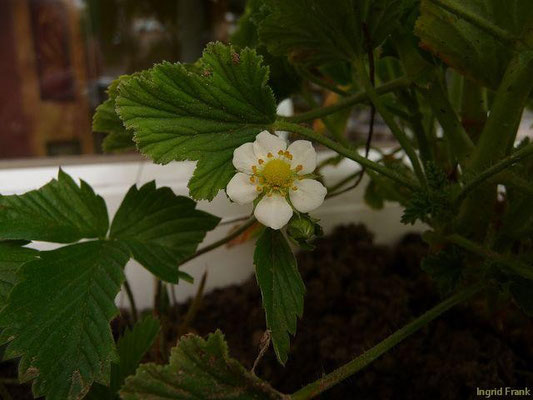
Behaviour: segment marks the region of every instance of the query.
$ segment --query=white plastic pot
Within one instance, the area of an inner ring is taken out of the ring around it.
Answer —
[[[155,165],[150,162],[137,160],[132,161],[90,164],[66,166],[62,168],[75,179],[84,179],[105,199],[111,218],[118,208],[123,197],[132,184],[140,185],[155,179],[158,186],[170,186],[176,194],[188,195],[187,183],[194,169],[194,162],[171,163],[165,166]],[[391,244],[407,231],[420,231],[422,226],[405,226],[400,223],[401,210],[397,205],[387,204],[384,210],[375,211],[368,208],[363,201],[363,195],[366,184],[363,180],[357,189],[326,201],[313,215],[321,219],[321,224],[327,234],[337,225],[352,223],[365,223],[374,234],[377,243]],[[181,267],[195,278],[195,285],[184,282],[174,287],[176,298],[180,301],[196,294],[197,284],[205,270],[209,270],[205,291],[243,282],[253,273],[253,258],[254,242],[249,242],[230,248],[222,247],[201,256]],[[42,186],[57,175],[58,166],[49,167],[17,168],[0,170],[0,191],[3,195],[12,194],[19,194]],[[138,309],[152,307],[154,289],[154,277],[134,261],[130,261],[126,268],[126,274],[134,293]],[[250,214],[251,207],[239,206],[230,202],[224,193],[220,192],[212,202],[201,201],[197,207],[223,218],[224,223]],[[357,170],[359,166],[350,160],[346,160],[336,167],[326,167],[323,171],[327,184],[331,185]],[[207,235],[200,248],[227,235],[230,230],[239,223],[221,225]],[[116,299],[120,307],[128,307],[127,297],[122,292]],[[33,246],[42,250],[55,248],[57,245],[36,242]],[[334,155],[330,152],[322,152],[318,155],[321,160]]]

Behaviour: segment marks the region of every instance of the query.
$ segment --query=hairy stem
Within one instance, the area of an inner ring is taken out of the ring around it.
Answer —
[[[506,151],[510,149],[515,140],[519,123],[525,106],[533,86],[533,52],[528,52],[516,55],[509,63],[502,81],[497,91],[488,119],[479,139],[478,145],[473,154],[469,167],[474,170],[480,170],[505,155]]]
[[[338,143],[303,126],[280,120],[278,120],[274,125],[275,130],[289,131],[299,134],[324,145],[340,154],[357,162],[368,169],[375,171],[407,187],[412,190],[418,189],[418,185],[409,179],[386,167],[378,163],[372,161],[362,156],[356,151],[345,147]]]
[[[413,321],[403,327],[375,346],[368,350],[358,357],[316,381],[308,385],[291,395],[291,400],[305,400],[313,398],[366,367],[379,357],[446,311],[454,306],[467,300],[484,288],[484,284],[476,284],[461,291],[437,305]]]
[[[368,76],[364,62],[362,59],[357,59],[354,63],[354,65],[358,74],[358,77],[362,84],[371,101],[402,147],[406,153],[410,160],[416,175],[421,183],[425,185],[426,181],[424,173],[421,166],[420,161],[416,152],[405,133],[400,129],[393,117],[380,99],[371,82]]]
[[[297,67],[297,71],[301,76],[301,77],[310,81],[318,86],[342,96],[347,96],[348,92],[344,91],[333,84],[327,81],[316,76],[309,70],[303,67]]]
[[[530,280],[533,279],[533,268],[527,264],[516,258],[498,253],[479,244],[464,237],[458,234],[454,234],[446,236],[442,236],[434,232],[426,232],[425,235],[429,236],[433,236],[439,239],[456,245],[468,251],[492,262],[497,262],[506,267],[510,271],[520,276]]]
[[[337,112],[346,108],[352,107],[357,104],[367,102],[369,98],[366,92],[361,92],[348,96],[341,99],[336,103],[332,105],[315,109],[290,117],[284,117],[278,116],[278,119],[296,123],[308,121],[326,116]],[[399,89],[407,87],[411,84],[411,80],[406,77],[401,77],[386,83],[376,88],[375,92],[379,95],[385,94]]]
[[[459,162],[463,165],[465,165],[467,158],[474,148],[474,144],[464,129],[443,88],[439,81],[435,78],[427,88],[419,88],[425,99],[428,102],[436,117],[443,129],[444,134]]]
[[[495,175],[503,171],[510,166],[523,159],[533,155],[533,143],[532,143],[515,152],[510,156],[500,161],[491,167],[486,169],[465,185],[457,197],[457,202],[459,203],[466,198],[466,197],[470,192]]]
[[[227,236],[199,250],[194,254],[181,262],[180,265],[182,265],[191,260],[199,256],[209,252],[227,243],[237,237],[244,232],[253,225],[256,221],[255,217],[251,217],[248,222],[247,222],[231,233]]]
[[[466,77],[463,82],[463,86],[461,104],[461,117],[462,125],[469,135],[473,142],[477,141],[482,130],[486,122],[487,118],[485,89]]]

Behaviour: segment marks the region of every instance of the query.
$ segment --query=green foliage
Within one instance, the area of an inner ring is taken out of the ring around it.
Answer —
[[[37,240],[62,243],[69,243],[77,241],[83,238],[97,238],[104,237],[108,228],[108,216],[105,202],[100,196],[96,195],[90,186],[81,179],[79,188],[71,177],[59,170],[58,179],[50,182],[39,189],[28,192],[22,195],[0,196],[0,239],[10,239]]]
[[[450,184],[444,171],[431,162],[426,165],[426,176],[428,184],[427,189],[421,190],[414,192],[404,210],[401,221],[405,224],[413,224],[418,220],[426,223],[435,220],[442,222],[450,221],[453,217],[453,208],[451,199],[456,189]]]
[[[257,281],[261,290],[268,328],[271,332],[274,349],[279,361],[283,364],[287,361],[290,344],[289,333],[294,335],[296,331],[297,318],[303,315],[305,287],[298,270],[296,260],[283,234],[278,230],[266,229],[258,240],[256,246],[254,257]]]
[[[421,15],[416,24],[415,32],[421,39],[421,46],[432,52],[447,64],[461,73],[482,84],[495,89],[501,80],[508,64],[514,53],[514,46],[532,49],[533,5],[530,0],[471,0],[467,1],[457,0],[421,0]],[[481,26],[485,23],[505,32],[514,40],[508,42],[497,37]],[[464,17],[464,14],[474,15],[476,23]],[[451,12],[450,7],[459,12]]]
[[[114,218],[110,231],[110,237],[118,240],[126,245],[135,259],[160,279],[177,284],[179,278],[192,281],[191,277],[177,268],[180,262],[194,253],[199,243],[203,241],[207,231],[212,230],[221,219],[210,214],[195,209],[196,203],[191,199],[181,196],[176,196],[170,188],[166,187],[157,189],[154,181],[144,185],[139,189],[135,186],[130,188]]]
[[[115,400],[119,398],[119,391],[127,377],[134,374],[145,353],[150,349],[160,330],[160,325],[158,321],[151,316],[147,316],[143,320],[138,322],[131,330],[127,329],[117,342],[118,363],[113,363],[111,367],[111,375],[109,387],[98,384],[93,385],[90,392],[85,398],[87,400]]]
[[[0,219],[4,224],[0,230],[5,238],[18,240],[0,241],[0,303],[6,305],[0,314],[1,341],[8,344],[5,354],[7,358],[21,357],[19,375],[22,382],[34,379],[33,390],[36,397],[46,395],[47,399],[78,399],[87,394],[93,382],[99,383],[91,393],[92,398],[113,398],[126,375],[131,373],[158,331],[157,322],[147,319],[117,343],[121,363],[111,368],[112,361],[117,361],[115,345],[109,325],[110,319],[118,312],[114,301],[124,278],[123,269],[131,255],[161,279],[177,282],[179,277],[190,278],[178,270],[178,262],[193,254],[207,232],[218,224],[219,218],[195,209],[196,203],[188,198],[176,195],[168,188],[157,189],[153,181],[138,189],[132,186],[114,218],[108,240],[106,236],[109,226],[105,202],[83,180],[78,187],[71,177],[59,170],[59,177],[41,188],[19,196],[0,197]],[[29,239],[73,243],[83,238],[99,238],[92,241],[68,245],[52,251],[39,252],[23,247]],[[111,380],[111,388],[105,387]]]
[[[33,392],[36,397],[46,395],[48,400],[76,399],[85,396],[93,382],[109,384],[111,362],[117,359],[109,322],[118,312],[114,301],[124,278],[123,268],[129,258],[127,251],[118,244],[105,241],[91,241],[40,253],[39,259],[25,263],[19,270],[19,282],[11,291],[7,305],[0,314],[0,326],[4,328],[0,336],[0,342],[9,342],[5,354],[5,359],[21,357],[19,368],[19,379],[24,382],[34,379]]]
[[[429,274],[436,284],[439,291],[443,296],[452,293],[459,283],[462,276],[464,265],[464,252],[455,246],[451,246],[435,254],[431,254],[424,258],[421,266],[423,270]]]
[[[287,56],[294,62],[316,65],[323,65],[341,61],[346,61],[350,62],[366,53],[367,48],[376,48],[394,30],[396,22],[404,7],[404,0],[333,0],[329,1],[315,0],[268,0],[272,12],[260,23],[259,34],[261,42],[266,44],[272,54],[283,56]]]
[[[268,68],[261,65],[262,60],[254,50],[246,49],[239,52],[220,43],[209,44],[202,57],[194,67],[181,64],[162,63],[140,76],[135,76],[119,85],[119,94],[116,100],[116,108],[125,126],[134,131],[134,137],[140,151],[159,163],[167,163],[174,160],[198,160],[193,178],[189,182],[190,194],[197,199],[213,199],[219,190],[225,187],[236,171],[231,162],[234,149],[244,143],[253,141],[258,133],[269,128],[275,119],[276,105],[271,89],[267,86]]]
[[[268,13],[268,7],[264,1],[260,0],[247,0],[245,12],[239,19],[236,31],[232,35],[230,41],[232,44],[242,49],[247,47],[256,49],[257,53],[263,57],[264,64],[269,66],[270,73],[268,82],[278,100],[281,100],[298,91],[301,84],[301,79],[295,70],[290,64],[286,56],[273,56],[264,45],[259,42],[258,33],[258,26]]]
[[[21,247],[27,242],[15,241],[0,241],[0,309],[5,305],[9,293],[17,281],[17,271],[23,264],[36,258],[38,254],[37,251],[29,248]]]
[[[107,91],[108,95],[108,100],[98,106],[93,117],[92,129],[96,132],[108,133],[103,142],[103,150],[106,152],[117,152],[135,149],[135,144],[133,140],[133,131],[126,129],[116,111],[116,99],[118,95],[118,88],[121,83],[126,81],[132,77],[125,74],[112,82]]]
[[[218,331],[208,336],[207,341],[195,335],[184,336],[172,350],[169,364],[165,365],[147,364],[141,365],[134,376],[127,379],[121,392],[122,400],[142,400],[146,399],[157,400],[172,399],[179,400],[194,399],[213,400],[217,399],[236,400],[271,400],[284,398],[281,394],[271,388],[269,384],[261,380],[247,370],[235,360],[229,357],[227,345],[221,332]]]

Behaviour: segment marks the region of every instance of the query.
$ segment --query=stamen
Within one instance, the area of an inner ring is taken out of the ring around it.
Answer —
[[[292,189],[293,190],[295,191],[298,190],[297,186],[293,186]]]
[[[284,156],[284,151],[283,150],[279,150],[278,153],[278,155],[282,156],[283,154]]]
[[[270,151],[267,155],[268,158],[272,158],[273,156],[273,155]]]
[[[250,176],[250,181],[251,183],[255,183],[255,177],[254,176]]]
[[[304,167],[300,164],[295,168],[296,172],[297,172],[301,171],[303,168]]]
[[[254,173],[254,175],[257,171],[257,167],[254,165],[252,166],[251,167],[251,168]]]
[[[260,192],[264,189],[260,186],[257,186],[256,189],[257,192]]]
[[[261,166],[264,162],[264,160],[262,159],[258,159],[258,162]]]
[[[289,159],[290,160],[294,159],[293,158],[292,154],[288,151],[285,151],[284,153],[285,157]]]

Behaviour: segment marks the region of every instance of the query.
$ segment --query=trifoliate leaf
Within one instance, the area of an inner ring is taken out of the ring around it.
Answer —
[[[122,121],[116,112],[116,106],[115,102],[118,94],[118,87],[121,82],[124,82],[131,77],[126,75],[120,77],[112,82],[107,91],[108,95],[108,99],[103,103],[97,107],[96,111],[93,117],[93,130],[97,132],[108,133],[103,142],[103,150],[106,152],[112,152],[125,151],[135,149],[135,144],[133,140],[133,131],[127,130],[124,126]]]
[[[262,58],[253,50],[247,49],[237,52],[231,47],[216,42],[207,46],[202,57],[194,67],[188,67],[182,64],[165,63],[157,65],[147,73],[130,79],[119,85],[119,95],[116,100],[117,110],[126,127],[133,130],[139,150],[158,163],[167,163],[174,160],[198,160],[197,166],[189,185],[191,195],[197,199],[213,199],[220,189],[224,188],[235,173],[232,163],[233,151],[244,143],[253,141],[258,133],[269,128],[275,120],[276,106],[272,91],[267,85],[268,68],[261,65]]]
[[[85,398],[87,400],[114,400],[119,398],[118,393],[124,382],[127,377],[134,374],[145,353],[149,350],[158,334],[160,327],[159,322],[151,316],[147,316],[141,321],[135,324],[132,330],[126,329],[125,333],[117,340],[117,350],[119,362],[111,365],[111,375],[109,387],[98,384],[93,385],[90,392]]]
[[[260,23],[259,34],[261,42],[265,44],[271,53],[279,56],[288,55],[293,62],[299,62],[312,65],[323,65],[341,61],[351,61],[365,54],[368,46],[373,49],[380,44],[394,29],[397,21],[404,8],[404,0],[332,0],[328,1],[318,0],[270,0],[266,3],[270,6],[271,14]]]
[[[7,297],[12,288],[15,284],[17,280],[17,271],[23,264],[36,258],[38,251],[29,248],[21,247],[21,243],[16,241],[7,241],[3,242],[0,242],[0,310],[6,303]]]
[[[130,188],[114,218],[110,232],[110,237],[119,240],[129,248],[133,257],[146,268],[159,278],[168,282],[177,283],[179,278],[191,280],[190,276],[178,269],[179,263],[195,252],[198,245],[204,239],[206,232],[212,230],[221,219],[210,214],[195,209],[197,203],[187,197],[176,196],[170,188],[166,187],[157,189],[154,180],[144,185],[139,189],[135,186]]]
[[[455,289],[462,276],[464,261],[464,253],[456,247],[451,247],[434,254],[430,254],[422,260],[421,269],[428,273],[435,282],[439,291],[443,295],[448,295]]]
[[[533,317],[533,282],[519,277],[515,277],[511,283],[509,289],[516,303],[528,316]]]
[[[83,238],[100,238],[106,235],[109,224],[107,210],[104,200],[100,196],[96,195],[91,187],[81,179],[79,187],[70,176],[59,169],[58,177],[39,189],[28,192],[22,195],[0,196],[0,239],[13,239],[34,240],[64,243],[69,243],[77,241]]]
[[[266,317],[267,327],[271,332],[274,349],[279,361],[283,364],[287,361],[290,344],[289,332],[294,335],[296,332],[297,318],[303,315],[305,287],[297,267],[296,260],[283,234],[278,230],[266,229],[257,242],[254,257],[257,279],[262,295]]]
[[[122,400],[187,400],[191,399],[214,400],[280,400],[288,398],[276,391],[268,384],[249,372],[235,360],[229,357],[227,345],[221,332],[218,331],[208,336],[207,341],[195,335],[184,336],[172,350],[169,365],[144,364],[140,366],[135,376],[128,378],[121,391]]]
[[[497,87],[514,52],[513,45],[517,44],[531,48],[533,35],[531,29],[533,25],[533,3],[529,0],[511,0],[507,1],[497,0],[444,0],[438,2],[434,0],[421,0],[421,14],[416,24],[415,32],[420,38],[422,47],[429,50],[444,61],[448,65],[474,80],[492,88]],[[440,3],[463,10],[481,20],[489,23],[506,32],[510,35],[525,40],[516,40],[513,44],[504,42],[489,33],[456,13],[451,12]]]
[[[3,329],[0,341],[9,342],[5,354],[6,359],[20,357],[19,379],[24,382],[34,379],[33,390],[35,397],[46,396],[47,400],[80,399],[87,393],[93,382],[108,384],[112,360],[116,362],[116,352],[109,322],[118,311],[114,302],[124,278],[123,268],[129,258],[127,251],[117,244],[104,241],[93,241],[63,247],[56,250],[40,252],[39,259],[24,264],[19,271],[19,281],[10,293],[7,305],[0,314],[0,325]]]

